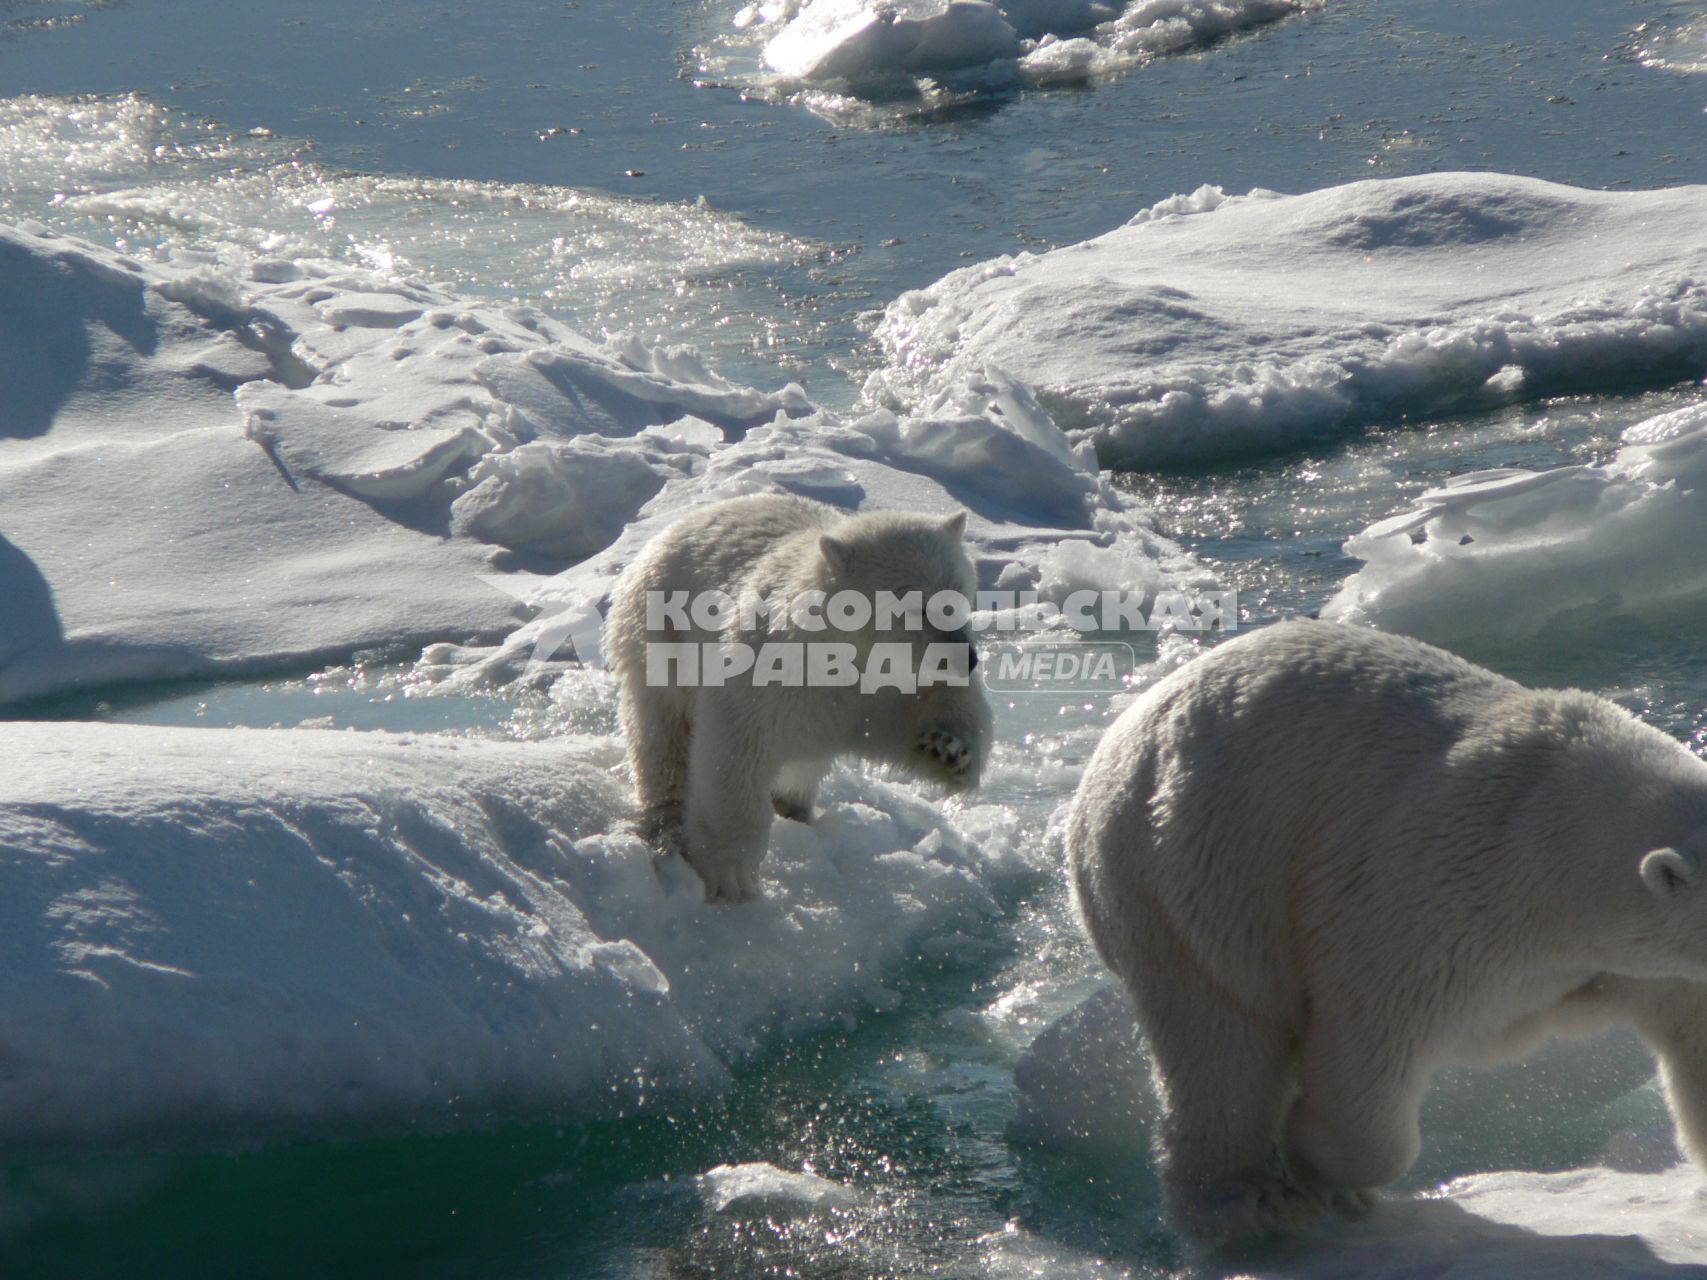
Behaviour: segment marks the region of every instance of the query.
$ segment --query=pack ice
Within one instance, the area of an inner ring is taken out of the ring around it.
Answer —
[[[779,824],[766,863],[764,900],[732,912],[706,907],[693,874],[628,834],[617,743],[575,734],[529,744],[444,737],[16,722],[0,726],[0,1143],[18,1146],[340,1130],[373,1122],[478,1123],[495,1116],[633,1109],[665,1093],[718,1088],[730,1064],[792,1035],[893,1003],[883,978],[942,939],[995,928],[993,887],[1020,868],[1000,813],[969,811],[964,828],[912,792],[846,770],[831,778],[815,825]],[[534,310],[478,306],[439,289],[314,261],[181,254],[149,264],[36,228],[0,232],[0,370],[8,407],[0,456],[0,699],[164,675],[226,673],[347,653],[361,645],[505,637],[501,645],[435,644],[423,671],[484,683],[524,662],[558,622],[550,612],[519,628],[514,598],[600,592],[643,539],[682,510],[736,493],[785,490],[843,505],[967,506],[986,579],[1042,592],[1171,583],[1201,573],[1000,370],[980,370],[921,412],[840,418],[810,407],[797,387],[768,394],[726,383],[687,350],[588,341]],[[790,965],[752,965],[747,957],[787,953]]]
[[[1133,467],[1206,461],[1344,433],[1361,425],[1566,392],[1681,381],[1707,371],[1707,186],[1628,193],[1591,191],[1498,173],[1451,173],[1357,182],[1297,196],[1261,190],[1234,197],[1213,186],[1163,201],[1101,237],[1038,255],[1023,254],[962,268],[890,305],[877,333],[890,360],[867,384],[870,397],[896,407],[934,396],[968,369],[992,362],[1034,389],[1040,403],[1074,441],[1093,441],[1105,465]]]
[[[507,588],[539,613],[495,646],[428,646],[419,673],[461,688],[503,684],[556,670],[540,663],[565,636],[591,640],[614,579],[652,535],[682,514],[706,503],[744,494],[792,493],[851,509],[968,510],[967,532],[981,588],[1058,606],[1077,590],[1108,590],[1154,597],[1159,591],[1212,588],[1214,575],[1156,529],[1153,511],[1113,485],[1088,445],[1072,446],[1028,390],[997,368],[973,372],[917,413],[899,415],[886,410],[843,416],[825,412],[774,421],[712,451],[702,468],[670,480],[639,511],[634,521],[603,551],[553,576],[516,575]],[[1007,639],[1040,623],[1021,609],[1004,618],[979,619]]]

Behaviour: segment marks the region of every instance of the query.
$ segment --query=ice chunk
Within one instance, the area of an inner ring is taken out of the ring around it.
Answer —
[[[1346,542],[1346,553],[1365,562],[1323,610],[1324,617],[1376,625],[1443,643],[1490,637],[1534,635],[1569,620],[1582,622],[1619,616],[1657,616],[1707,605],[1707,569],[1699,550],[1707,541],[1707,405],[1698,403],[1627,428],[1618,454],[1601,466],[1570,465],[1537,472],[1515,469],[1469,473],[1421,496],[1409,510],[1379,522]]]
[[[452,531],[489,542],[575,561],[595,554],[615,541],[642,507],[671,478],[692,472],[696,461],[702,465],[706,450],[665,451],[644,446],[645,436],[631,441],[613,441],[594,436],[563,442],[535,441],[508,452],[486,455],[468,475],[470,487],[451,505]]]
[[[1551,1041],[1520,1062],[1488,1067],[1454,1067],[1436,1074],[1422,1111],[1423,1149],[1411,1183],[1477,1170],[1508,1168],[1554,1169],[1566,1164],[1605,1158],[1610,1151],[1630,1152],[1648,1139],[1643,1129],[1657,1121],[1669,1133],[1669,1118],[1652,1086],[1654,1059],[1628,1030],[1605,1035],[1592,1043]],[[1039,1034],[1015,1067],[1015,1082],[1021,1096],[1013,1133],[1024,1140],[1090,1152],[1146,1152],[1159,1115],[1139,1025],[1125,990],[1113,984],[1093,993]],[[1668,1167],[1677,1157],[1668,1141],[1661,1162]]]
[[[699,51],[704,73],[776,96],[793,97],[828,115],[878,123],[887,111],[926,108],[1017,83],[1044,84],[1108,74],[1159,56],[1203,47],[1226,36],[1317,7],[1316,0],[1004,0],[769,0],[744,6],[733,16],[733,34]],[[765,70],[756,76],[748,69],[756,49]]]
[[[864,1198],[851,1188],[808,1172],[790,1172],[764,1161],[733,1165],[724,1163],[698,1176],[697,1182],[706,1206],[714,1213],[775,1218],[854,1209],[864,1203]]]
[[[773,70],[794,80],[839,80],[857,84],[903,75],[956,70],[1020,56],[1019,38],[998,7],[983,0],[902,0],[898,3],[871,4],[868,0],[807,0],[796,17],[764,48],[765,63]]]

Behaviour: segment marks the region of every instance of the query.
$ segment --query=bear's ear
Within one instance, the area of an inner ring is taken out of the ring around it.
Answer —
[[[957,540],[963,537],[967,521],[967,512],[963,509],[944,520],[941,527],[946,535]]]
[[[1698,861],[1694,856],[1674,848],[1660,848],[1646,854],[1640,865],[1640,872],[1643,882],[1656,897],[1666,899],[1679,892],[1688,885],[1698,870]]]
[[[829,534],[820,536],[819,546],[824,559],[834,573],[843,576],[849,572],[852,561],[852,551],[846,543]]]

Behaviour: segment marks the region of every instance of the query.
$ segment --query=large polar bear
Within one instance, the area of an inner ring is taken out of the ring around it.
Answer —
[[[989,749],[991,722],[966,621],[946,631],[921,610],[879,612],[880,592],[901,604],[915,591],[920,604],[975,601],[976,579],[964,546],[965,513],[945,518],[881,511],[852,515],[821,503],[784,495],[761,495],[719,502],[683,517],[654,539],[617,582],[606,624],[606,649],[619,682],[621,716],[636,794],[647,835],[680,849],[705,883],[707,898],[737,900],[754,896],[773,814],[809,821],[819,783],[836,757],[851,754],[891,765],[956,790],[976,785]],[[908,647],[915,676],[931,654],[951,653],[958,665],[930,684],[907,689],[887,681],[839,683],[808,662],[794,671],[763,661],[714,685],[702,671],[696,683],[681,683],[681,666],[659,661],[667,647],[687,644],[786,654],[790,645],[851,647],[862,672],[877,645]],[[659,604],[712,595],[743,601],[778,599],[808,606],[780,616],[734,611],[725,619],[666,613]],[[850,596],[874,603],[869,621],[811,604]]]
[[[1685,1149],[1707,1164],[1707,762],[1607,701],[1580,691],[1533,691],[1426,644],[1335,623],[1285,623],[1227,642],[1148,689],[1111,727],[1091,759],[1068,816],[1068,852],[1082,917],[1099,952],[1134,995],[1165,1114],[1157,1140],[1169,1213],[1181,1230],[1210,1240],[1287,1226],[1326,1206],[1359,1208],[1417,1157],[1419,1102],[1436,1067],[1517,1056],[1544,1037],[1631,1022],[1657,1055]]]

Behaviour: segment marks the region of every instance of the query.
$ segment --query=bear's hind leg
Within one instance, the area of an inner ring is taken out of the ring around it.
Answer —
[[[808,824],[813,820],[819,786],[828,769],[828,762],[792,762],[782,768],[772,789],[772,804],[777,817]]]
[[[758,895],[757,870],[765,854],[772,817],[771,792],[778,769],[774,742],[733,689],[707,689],[696,711],[689,758],[683,855],[705,883],[707,900],[741,901]]]
[[[686,696],[673,687],[624,687],[620,716],[635,795],[641,832],[645,839],[671,851],[679,844],[686,799],[691,727]]]
[[[1322,1204],[1291,1183],[1279,1150],[1284,1113],[1296,1093],[1293,1038],[1283,1025],[1239,1009],[1194,966],[1183,970],[1176,956],[1170,964],[1147,967],[1160,978],[1141,994],[1141,1016],[1163,1110],[1159,1147],[1167,1214],[1175,1228],[1203,1242],[1231,1239],[1287,1228],[1318,1214]]]

